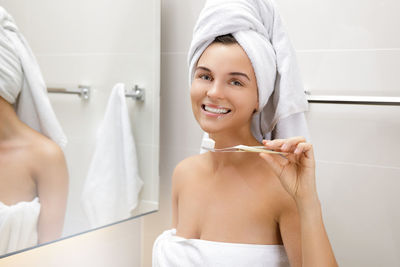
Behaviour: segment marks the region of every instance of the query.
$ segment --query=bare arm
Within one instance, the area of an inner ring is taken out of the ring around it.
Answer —
[[[286,205],[279,220],[282,238],[292,266],[315,267],[334,267],[338,266],[323,223],[321,207],[317,194],[315,182],[315,163],[312,145],[305,142],[304,137],[295,137],[293,138],[275,140],[271,142],[263,142],[267,148],[285,152],[291,152],[285,158],[277,155],[268,155],[264,153],[260,154],[271,167],[280,180],[283,187],[293,199],[285,201]],[[301,262],[299,259],[299,251],[301,254]]]
[[[291,267],[302,267],[302,254],[301,231],[299,214],[295,203],[288,194],[283,193],[284,197],[279,200],[282,208],[281,212],[278,218],[279,227],[281,236]]]
[[[318,200],[308,202],[296,203],[292,200],[286,205],[285,209],[279,219],[279,225],[282,238],[290,263],[291,267],[299,267],[303,266],[307,267],[318,266],[338,266],[336,261],[323,223],[322,214],[320,203]]]
[[[187,161],[183,160],[175,167],[172,177],[172,228],[177,228],[178,224],[178,218],[179,218],[178,214],[179,207],[178,209],[179,199],[179,193],[181,189],[183,181],[184,178],[187,171],[186,168],[186,162]]]
[[[323,223],[321,207],[318,199],[307,202],[296,203],[299,213],[302,238],[301,238],[303,262],[302,266],[338,266],[335,258]]]
[[[182,160],[175,168],[172,177],[172,228],[177,229],[179,222],[179,195],[182,194],[186,182],[193,172],[196,172],[196,165],[193,157]]]
[[[62,233],[66,208],[68,189],[68,173],[63,152],[57,145],[51,143],[40,147],[40,167],[37,174],[37,187],[39,199],[41,207],[38,224],[38,243],[45,243],[60,238]]]
[[[178,195],[177,182],[177,178],[174,170],[174,173],[172,177],[172,228],[175,228],[176,230],[178,223]]]

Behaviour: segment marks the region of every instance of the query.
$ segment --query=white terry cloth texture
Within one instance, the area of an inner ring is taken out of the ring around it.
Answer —
[[[266,267],[290,267],[285,249],[283,245],[263,245],[219,242],[197,239],[187,239],[182,237],[176,236],[176,229],[171,229],[163,232],[156,240],[153,245],[152,264],[153,267],[171,267],[169,266],[184,267],[201,267],[205,266],[210,267],[216,266],[221,267]]]
[[[191,85],[194,76],[195,68],[200,57],[204,51],[218,35],[232,34],[249,57],[253,67],[257,81],[259,102],[259,110],[253,115],[251,129],[255,138],[260,142],[264,139],[274,139],[292,136],[303,136],[308,137],[308,129],[303,113],[309,109],[294,50],[286,33],[280,16],[273,0],[208,0],[201,12],[193,31],[193,37],[188,55],[189,69],[189,80]],[[284,126],[277,132],[272,131],[286,118],[292,116],[291,122],[297,121],[293,127]]]
[[[47,95],[47,89],[38,64],[29,45],[23,36],[19,31],[11,15],[2,7],[0,7],[0,96],[10,103],[15,105],[17,114],[21,121],[22,121],[30,127],[48,137],[57,143],[60,147],[64,148],[67,143],[67,139],[57,119]]]
[[[37,225],[41,206],[37,197],[30,202],[20,202],[16,204],[8,206],[1,202],[0,203],[0,255],[13,252],[37,245],[38,241]]]
[[[126,101],[124,84],[118,83],[113,88],[106,109],[105,115],[97,133],[96,146],[85,183],[82,195],[82,200],[84,211],[89,220],[91,227],[97,227],[112,223],[119,220],[125,219],[131,216],[131,211],[136,208],[138,203],[139,193],[144,183],[139,176],[138,164],[135,145],[130,123],[128,110]]]

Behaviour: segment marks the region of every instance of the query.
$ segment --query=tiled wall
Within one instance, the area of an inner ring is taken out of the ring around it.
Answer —
[[[400,223],[400,214],[398,207],[400,196],[396,192],[400,185],[400,163],[398,138],[400,131],[400,107],[317,104],[311,104],[307,117],[317,160],[317,175],[319,195],[322,203],[326,228],[340,266],[356,267],[360,266],[400,266],[400,233],[397,227]],[[373,94],[400,96],[400,91],[397,80],[400,74],[400,44],[398,11],[400,7],[400,2],[393,0],[348,0],[344,1],[322,0],[306,0],[300,1],[276,0],[287,29],[297,53],[305,88],[313,92],[366,95]],[[190,103],[186,56],[191,39],[193,26],[205,1],[163,0],[162,5],[162,51],[161,106],[160,211],[144,218],[143,240],[144,267],[151,266],[151,248],[156,237],[164,230],[171,228],[171,175],[176,164],[187,156],[198,153],[202,133],[192,115]]]

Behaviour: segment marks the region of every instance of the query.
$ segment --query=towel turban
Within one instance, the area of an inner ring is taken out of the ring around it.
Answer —
[[[28,44],[25,39],[19,31],[11,15],[2,7],[0,7],[0,96],[10,103],[15,105],[17,114],[21,121],[22,121],[36,131],[40,132],[54,141],[62,147],[65,147],[67,140],[57,120],[47,95],[46,86],[35,58]]]

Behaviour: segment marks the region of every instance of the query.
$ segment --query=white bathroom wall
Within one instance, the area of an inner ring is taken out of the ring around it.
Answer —
[[[4,6],[13,16],[36,56],[46,82],[49,87],[65,87],[69,89],[78,89],[78,84],[89,84],[92,88],[90,101],[85,102],[75,95],[53,94],[49,95],[57,116],[69,140],[65,152],[70,178],[69,196],[63,236],[68,236],[88,229],[89,225],[80,204],[82,188],[94,149],[96,132],[103,117],[107,101],[113,85],[121,81],[131,88],[136,84],[145,89],[145,103],[139,103],[127,97],[128,106],[138,155],[140,177],[145,182],[140,195],[141,202],[134,214],[158,208],[159,125],[160,51],[160,1],[120,0],[107,1],[49,0],[0,0],[0,5]],[[116,259],[116,266],[139,266],[141,261],[141,219],[112,226],[108,231],[104,229],[35,249],[0,260],[0,266],[97,266],[112,266],[112,258]]]
[[[400,197],[396,192],[400,185],[400,162],[397,152],[400,148],[397,141],[400,131],[400,106],[339,105],[326,104],[311,104],[309,112],[307,116],[316,154],[318,187],[323,209],[326,227],[340,266],[400,266],[400,231],[396,229],[400,222],[400,213],[398,209]],[[397,30],[400,26],[400,21],[397,14],[400,9],[400,3],[394,0],[374,1],[289,1],[279,1],[297,52],[306,88],[310,91],[328,95],[333,91],[337,94],[391,96],[400,96],[397,79],[400,73],[400,38]]]
[[[322,204],[325,223],[339,266],[353,267],[400,266],[400,232],[397,227],[400,223],[400,214],[398,207],[400,196],[396,192],[400,185],[400,162],[398,154],[400,147],[398,140],[400,129],[400,107],[320,104],[311,104],[307,117],[317,160],[318,191]],[[276,0],[297,54],[306,90],[327,94],[332,91],[341,94],[376,95],[400,95],[397,79],[400,67],[400,20],[398,16],[400,2],[396,0],[339,0],[304,0],[300,1]],[[187,72],[186,54],[191,40],[193,26],[205,1],[162,0],[162,24],[161,107],[160,208],[158,212],[144,218],[143,233],[144,267],[151,266],[151,251],[154,240],[162,231],[171,228],[171,175],[176,164],[187,156],[198,153],[201,137],[201,132],[191,113]]]

